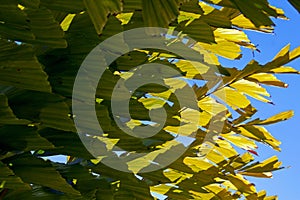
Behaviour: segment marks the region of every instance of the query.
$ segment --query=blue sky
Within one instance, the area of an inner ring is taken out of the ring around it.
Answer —
[[[258,116],[263,117],[269,117],[279,112],[291,109],[295,111],[295,116],[290,120],[266,127],[274,136],[282,142],[281,148],[282,152],[277,152],[273,150],[268,146],[260,145],[258,151],[259,155],[256,159],[263,160],[274,155],[278,156],[279,160],[283,162],[283,166],[287,167],[290,166],[290,168],[281,170],[274,173],[274,177],[271,179],[248,178],[253,181],[258,189],[266,189],[269,195],[278,195],[279,199],[290,200],[295,200],[300,194],[300,189],[298,181],[300,178],[300,142],[299,138],[300,132],[300,108],[299,104],[300,100],[300,75],[279,75],[279,79],[290,85],[288,88],[267,87],[270,94],[275,105],[268,104],[255,101],[254,105],[258,108]],[[255,45],[259,45],[258,47],[261,53],[255,52],[255,57],[253,58],[261,63],[265,63],[271,60],[276,55],[279,50],[290,42],[292,50],[300,45],[300,14],[285,0],[270,0],[271,5],[282,8],[290,20],[286,21],[287,20],[274,19],[276,25],[274,34],[267,34],[251,31],[247,31],[248,36]],[[254,57],[250,50],[243,50],[244,55],[242,59],[238,61],[228,61],[222,58],[221,60],[224,66],[235,67],[239,68],[247,63]],[[287,65],[293,67],[298,70],[300,70],[300,58]]]

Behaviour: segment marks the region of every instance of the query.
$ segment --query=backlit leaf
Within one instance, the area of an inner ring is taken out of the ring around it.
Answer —
[[[269,93],[266,90],[266,89],[257,84],[243,79],[243,80],[238,81],[232,84],[231,83],[231,87],[235,88],[235,89],[243,94],[246,94],[254,98],[264,102],[269,102],[271,101],[265,98],[266,97],[270,97]]]
[[[215,92],[214,91],[214,96],[215,95],[223,101],[234,109],[243,108],[245,108],[250,105],[250,101],[243,95],[239,92],[235,90],[228,87],[224,87],[224,88]]]

